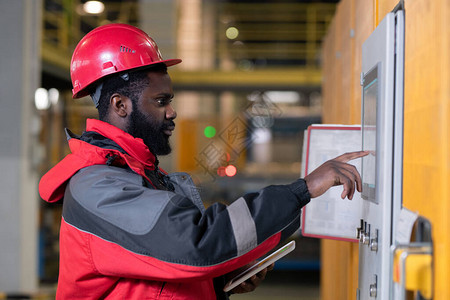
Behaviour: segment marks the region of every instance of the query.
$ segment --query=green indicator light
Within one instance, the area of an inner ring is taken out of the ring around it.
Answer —
[[[216,129],[212,126],[207,126],[204,130],[204,134],[207,138],[211,138],[215,136],[216,132]]]

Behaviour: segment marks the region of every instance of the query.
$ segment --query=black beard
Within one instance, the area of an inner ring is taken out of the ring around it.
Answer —
[[[171,147],[169,141],[169,136],[165,135],[163,131],[170,126],[174,126],[174,122],[171,120],[167,121],[167,123],[163,123],[159,124],[155,122],[151,118],[147,117],[141,112],[137,109],[133,109],[133,110],[130,116],[130,121],[128,125],[128,133],[137,138],[141,138],[150,150],[154,155],[166,155],[171,153]]]

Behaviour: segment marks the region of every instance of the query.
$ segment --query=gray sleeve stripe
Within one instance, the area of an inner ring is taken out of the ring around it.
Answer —
[[[236,242],[238,255],[239,256],[247,252],[257,246],[257,236],[256,227],[253,219],[244,198],[241,197],[227,207]]]

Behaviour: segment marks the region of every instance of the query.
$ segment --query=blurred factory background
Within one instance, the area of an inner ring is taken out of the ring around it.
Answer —
[[[0,161],[2,169],[0,209],[0,292],[11,295],[51,299],[56,287],[58,271],[58,234],[62,207],[48,206],[39,197],[37,187],[39,177],[68,153],[63,127],[67,127],[79,135],[83,131],[86,118],[97,118],[97,113],[89,98],[72,100],[69,66],[72,51],[83,35],[99,25],[114,22],[126,23],[140,27],[156,41],[164,58],[181,58],[184,63],[168,69],[174,85],[177,128],[171,140],[175,150],[170,156],[161,158],[161,165],[167,171],[186,171],[193,175],[206,203],[217,201],[229,203],[244,193],[256,190],[269,184],[287,183],[300,177],[304,129],[314,123],[360,124],[360,47],[386,13],[393,9],[398,1],[378,0],[302,0],[295,1],[267,0],[114,0],[92,1],[70,0],[1,0],[0,5],[0,141]],[[354,299],[358,244],[305,238],[298,234],[291,237],[299,241],[297,249],[279,262],[262,287],[252,294],[233,297],[233,299]],[[448,30],[449,4],[443,0],[406,1],[407,30],[411,20],[422,11],[432,10],[426,21],[439,20],[439,24],[429,30],[430,36],[446,37],[439,51],[424,46],[429,42],[424,35],[413,41],[407,36],[407,47],[422,50],[416,53],[422,63],[406,63],[406,86],[405,99],[417,99],[418,95],[434,99],[436,106],[421,116],[430,122],[438,113],[445,114],[436,126],[445,127],[449,121],[448,90],[429,83],[427,92],[413,85],[431,74],[442,82],[449,79],[449,72],[439,68],[437,61],[450,51]],[[428,150],[414,144],[412,134],[417,128],[408,127],[423,106],[416,101],[412,106],[406,106],[406,129],[405,139],[407,171],[414,172],[430,168],[430,164],[417,161],[411,147],[423,154]],[[407,195],[424,194],[419,184],[426,176],[424,171],[418,178],[407,177],[409,190]],[[430,161],[449,180],[443,153],[439,156]],[[418,200],[410,200],[411,207],[423,210]],[[444,153],[450,148],[439,143],[432,144]],[[439,134],[439,138],[449,142],[448,130]],[[426,132],[421,132],[420,139],[435,139]],[[449,191],[438,190],[435,201]],[[448,250],[448,236],[441,251]],[[450,67],[448,57],[441,66]],[[417,56],[407,52],[406,60]],[[449,269],[448,254],[444,266]],[[431,61],[434,69],[425,65]],[[450,228],[448,221],[443,228]]]
[[[2,103],[13,110],[2,117],[2,146],[11,152],[0,157],[15,170],[2,185],[8,186],[11,200],[21,193],[25,200],[1,205],[2,218],[7,225],[1,227],[2,240],[13,239],[1,246],[0,290],[7,293],[46,290],[52,292],[56,285],[58,273],[58,241],[61,207],[50,205],[39,199],[36,184],[42,175],[68,153],[64,126],[79,134],[84,130],[85,118],[97,118],[97,111],[88,97],[74,101],[71,96],[69,65],[72,52],[81,37],[97,26],[113,22],[127,23],[142,28],[156,41],[164,58],[182,58],[183,64],[169,69],[174,85],[177,130],[171,140],[175,150],[170,156],[161,158],[161,166],[168,171],[188,171],[196,179],[205,202],[220,201],[230,203],[244,193],[272,184],[290,182],[300,176],[303,132],[309,124],[321,122],[321,42],[333,17],[337,1],[238,1],[166,0],[109,0],[103,1],[53,0],[25,1],[8,0],[0,2],[2,53],[11,53],[2,57]],[[293,254],[278,264],[271,277],[305,274],[305,282],[313,285],[312,300],[318,297],[320,261],[320,240],[302,238],[301,245]],[[301,276],[292,281],[301,283]]]

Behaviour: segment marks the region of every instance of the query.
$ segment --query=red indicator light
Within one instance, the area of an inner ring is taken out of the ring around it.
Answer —
[[[237,171],[236,167],[232,165],[228,165],[225,169],[225,174],[230,177],[231,177],[236,175]]]
[[[221,177],[227,176],[226,175],[226,168],[223,166],[219,167],[217,170],[217,174]]]

